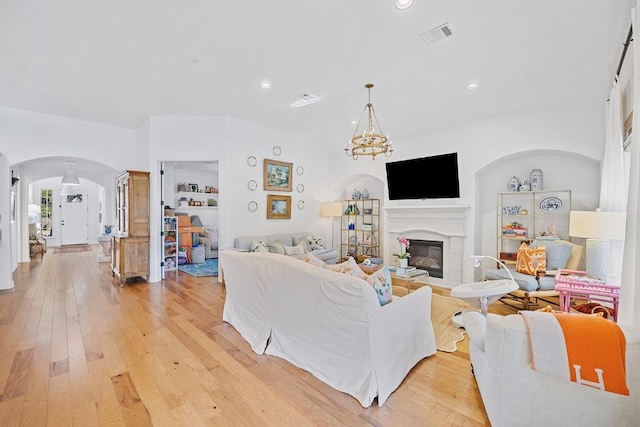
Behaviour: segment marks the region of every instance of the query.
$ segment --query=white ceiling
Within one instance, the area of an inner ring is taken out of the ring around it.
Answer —
[[[430,129],[497,115],[514,110],[568,102],[603,102],[607,96],[630,20],[631,0],[564,0],[548,1],[512,0],[417,0],[412,8],[401,12],[393,6],[393,0],[306,1],[136,0],[48,0],[0,0],[0,105],[137,129],[147,117],[157,115],[226,115],[276,128],[338,149],[345,145],[366,102],[365,83],[373,82],[372,100],[383,128],[396,142]],[[418,35],[445,22],[449,24],[454,36],[428,46]],[[306,92],[323,98],[319,103],[294,110],[287,105]],[[469,81],[477,81],[481,87],[472,93],[464,88]],[[266,78],[273,88],[265,92],[258,84]]]

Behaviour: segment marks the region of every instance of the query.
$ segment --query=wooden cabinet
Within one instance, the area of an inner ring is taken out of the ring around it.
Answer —
[[[545,190],[541,191],[506,192],[497,194],[497,238],[498,258],[506,262],[515,263],[518,248],[523,241],[529,242],[537,238],[550,240],[559,238],[569,240],[569,216],[572,206],[571,190]],[[552,229],[554,235],[548,235]]]
[[[116,178],[116,229],[113,235],[112,254],[112,274],[119,277],[122,286],[125,279],[132,277],[143,277],[148,280],[149,275],[150,223],[150,193],[149,172],[141,171],[126,171]]]
[[[150,242],[149,237],[122,237],[114,235],[112,249],[112,272],[113,276],[118,276],[120,280],[120,286],[123,286],[125,279],[133,277],[143,277],[148,281],[149,273],[149,248]]]
[[[350,199],[342,201],[343,214],[341,218],[341,258],[364,256],[380,257],[380,199]]]

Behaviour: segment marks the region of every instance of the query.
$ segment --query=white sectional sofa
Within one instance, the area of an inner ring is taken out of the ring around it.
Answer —
[[[518,314],[503,316],[488,314],[486,318],[477,312],[465,314],[464,323],[470,339],[469,351],[474,374],[492,427],[511,427],[536,425],[554,427],[575,426],[588,427],[617,426],[640,426],[640,334],[640,330],[621,325],[626,339],[626,364],[627,386],[630,392],[629,396],[603,391],[533,370],[530,365],[532,361],[527,327],[522,316]]]
[[[411,369],[422,359],[436,352],[435,339],[431,318],[431,288],[426,286],[380,307],[375,290],[365,280],[349,275],[327,270],[293,258],[266,252],[245,252],[224,249],[221,253],[226,290],[223,320],[232,325],[248,342],[256,353],[280,357],[309,372],[332,387],[355,397],[363,407],[369,407],[376,397],[380,406],[400,384]]]

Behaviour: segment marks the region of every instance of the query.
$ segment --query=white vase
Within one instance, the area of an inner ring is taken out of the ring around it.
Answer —
[[[398,258],[397,261],[397,267],[401,269],[406,269],[408,265],[408,259],[406,258]]]

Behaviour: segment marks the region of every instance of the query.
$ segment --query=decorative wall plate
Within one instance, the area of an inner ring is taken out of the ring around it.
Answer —
[[[299,209],[303,209],[305,207],[305,203],[304,200],[299,200],[297,203],[297,205]]]
[[[253,201],[250,201],[248,205],[248,210],[251,212],[255,212],[257,210],[258,206],[257,202]]]
[[[296,169],[296,173],[299,175],[303,175],[304,173],[304,168],[302,166],[298,166]]]
[[[274,155],[279,156],[281,155],[281,149],[278,145],[274,146],[272,150]]]
[[[353,245],[357,244],[357,236],[353,235],[349,237],[349,244]]]
[[[562,207],[562,200],[557,197],[547,197],[541,201],[539,206],[541,211],[546,213],[550,213],[554,212]]]
[[[256,190],[258,186],[257,182],[255,180],[252,180],[248,181],[248,189],[252,191]]]
[[[297,187],[297,191],[300,193],[304,192],[304,185],[302,184],[298,184]]]
[[[249,156],[247,159],[247,164],[251,167],[255,167],[257,164],[257,160],[255,156]]]

